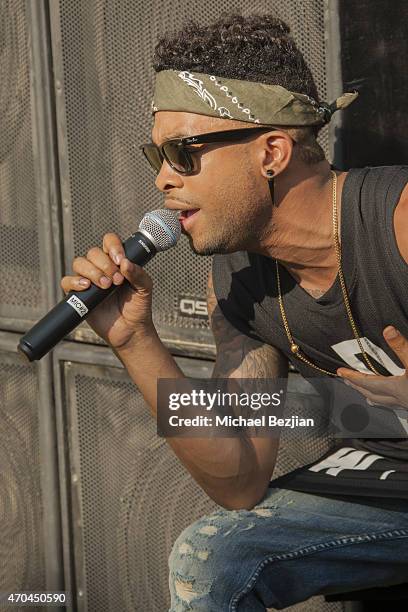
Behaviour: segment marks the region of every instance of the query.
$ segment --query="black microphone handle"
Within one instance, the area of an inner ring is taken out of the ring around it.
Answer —
[[[91,283],[90,287],[79,292],[71,291],[21,338],[18,347],[18,351],[22,356],[30,361],[39,360],[87,317],[97,305],[103,301],[108,295],[121,288],[125,284],[129,284],[126,278],[121,285],[112,285],[108,288],[103,289]],[[145,265],[157,252],[155,245],[147,237],[144,233],[138,231],[130,236],[123,244],[126,257],[131,261],[141,266]]]

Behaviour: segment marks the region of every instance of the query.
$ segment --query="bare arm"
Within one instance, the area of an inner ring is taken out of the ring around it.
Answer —
[[[166,439],[180,460],[207,494],[219,504],[230,509],[251,508],[263,497],[272,473],[276,456],[278,440],[270,438],[175,438]],[[211,324],[217,348],[217,358],[212,377],[285,377],[287,373],[287,361],[278,350],[245,336],[228,323],[219,308],[214,294],[210,275],[208,286],[208,305]],[[136,342],[124,349],[116,349],[115,352],[127,369],[131,377],[142,393],[154,416],[157,412],[157,379],[162,378],[186,378],[169,352],[164,346],[153,328],[139,334]],[[140,367],[140,355],[143,355],[143,368]]]
[[[116,233],[106,233],[103,239],[102,248],[95,246],[90,249],[85,257],[76,257],[73,262],[73,274],[61,278],[61,286],[65,293],[72,290],[79,291],[92,282],[103,289],[113,283],[120,286],[126,277],[128,283],[118,291],[113,293],[94,309],[87,319],[93,330],[108,343],[127,369],[130,376],[142,394],[154,417],[157,413],[157,384],[160,379],[183,380],[191,387],[190,383],[168,350],[161,341],[154,326],[152,316],[152,294],[153,280],[143,267],[135,265],[125,257],[122,241]],[[168,442],[178,457],[201,487],[218,503],[228,508],[250,508],[263,497],[273,470],[277,448],[277,440],[249,439],[243,435],[235,438],[184,438],[168,437]],[[217,305],[210,276],[208,287],[208,301],[211,323],[217,347],[217,358],[213,375],[219,378],[232,378],[236,377],[257,378],[285,376],[287,372],[287,363],[278,351],[243,335],[226,321]]]
[[[208,312],[217,350],[217,357],[212,376],[219,378],[287,378],[288,372],[288,360],[277,348],[251,338],[239,332],[224,316],[218,304],[214,291],[211,272],[208,279],[207,294]],[[240,438],[221,439],[225,445],[225,452],[228,456],[228,464],[230,473],[225,475],[233,491],[231,496],[238,507],[252,507],[263,497],[267,489],[274,467],[278,450],[279,438],[265,437],[244,437]]]

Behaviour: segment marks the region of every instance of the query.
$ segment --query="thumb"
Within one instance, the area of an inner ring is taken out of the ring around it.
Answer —
[[[133,289],[137,290],[140,294],[150,294],[152,290],[153,284],[152,278],[150,276],[143,268],[137,264],[133,263],[127,258],[122,258],[120,265],[120,270],[123,275],[129,282]]]
[[[403,364],[406,369],[408,368],[408,341],[395,327],[391,326],[387,326],[383,331],[384,338]]]

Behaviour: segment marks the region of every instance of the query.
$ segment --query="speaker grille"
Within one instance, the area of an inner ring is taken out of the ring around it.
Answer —
[[[34,174],[32,139],[32,125],[29,70],[30,62],[28,47],[28,29],[26,13],[26,4],[24,0],[5,0],[0,3],[0,132],[0,200],[1,208],[0,231],[0,275],[2,279],[0,301],[0,322],[3,317],[7,319],[13,318],[34,319],[41,311],[41,302],[40,263],[37,224],[37,207]]]
[[[80,488],[80,516],[73,516],[74,525],[81,524],[83,547],[83,560],[77,554],[78,574],[84,576],[85,583],[79,586],[86,599],[85,610],[99,612],[117,610],[133,612],[138,611],[161,612],[168,609],[168,555],[177,536],[187,525],[216,507],[205,495],[181,466],[165,441],[157,436],[155,422],[136,387],[126,379],[124,372],[102,370],[96,366],[66,366],[70,398],[68,403],[74,436],[71,451]]]
[[[150,114],[154,77],[151,61],[154,46],[162,32],[178,28],[186,18],[194,18],[205,24],[231,7],[227,1],[203,3],[179,2],[175,11],[173,3],[154,0],[148,3],[136,2],[60,0],[59,5],[51,2],[51,12],[58,10],[58,21],[54,19],[54,37],[61,40],[61,47],[55,46],[55,62],[63,83],[63,107],[58,114],[64,136],[60,141],[60,153],[68,163],[62,166],[62,181],[72,234],[66,230],[66,269],[70,271],[73,256],[85,254],[91,245],[100,245],[103,234],[108,231],[117,232],[123,239],[136,229],[141,218],[146,211],[163,206],[163,195],[154,186],[154,176],[138,148],[139,143],[150,141],[152,120]],[[207,318],[182,314],[178,308],[180,296],[203,298],[211,259],[195,255],[191,250],[187,238],[183,235],[178,246],[170,252],[156,257],[146,266],[155,280],[154,316],[158,329],[169,328],[193,339],[201,338],[200,330],[211,344]],[[322,98],[327,98],[325,58],[324,0],[291,0],[287,2],[255,0],[249,9],[260,12],[273,11],[289,22],[300,47],[311,66]],[[328,150],[327,128],[321,132],[321,143]],[[248,13],[243,1],[235,5]]]
[[[36,591],[45,589],[44,554],[42,524],[42,506],[40,476],[39,439],[38,424],[38,407],[35,399],[38,395],[35,365],[20,365],[16,356],[0,351],[0,525],[0,583],[2,592],[27,590]],[[5,606],[5,610],[16,610],[16,606]]]

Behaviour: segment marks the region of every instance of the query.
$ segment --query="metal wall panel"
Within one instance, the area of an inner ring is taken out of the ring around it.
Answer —
[[[154,46],[162,33],[179,27],[188,18],[196,18],[204,25],[225,10],[233,8],[229,2],[192,3],[187,1],[179,2],[175,11],[173,3],[154,0],[147,2],[123,2],[116,0],[62,0],[50,3],[54,67],[57,86],[57,113],[63,207],[65,267],[68,274],[74,256],[86,254],[91,245],[101,245],[103,234],[109,231],[117,232],[123,239],[136,229],[145,211],[163,206],[163,195],[155,188],[153,175],[137,146],[150,139],[151,125],[150,107],[154,78],[151,62]],[[176,350],[182,350],[191,355],[212,355],[214,349],[207,319],[183,315],[177,307],[180,296],[204,299],[210,258],[194,255],[186,237],[182,237],[176,248],[155,258],[146,266],[155,281],[154,316],[161,337]],[[300,47],[312,68],[322,99],[332,95],[327,80],[327,60],[325,51],[326,3],[322,0],[291,0],[283,4],[280,0],[255,0],[249,8],[242,0],[233,5],[244,13],[274,11],[289,22]],[[73,338],[99,342],[86,323],[73,333]],[[328,128],[321,131],[321,143],[329,153]],[[333,82],[337,55],[333,53],[330,62],[330,74]]]
[[[110,351],[102,347],[71,346],[65,343],[56,352],[56,375],[60,380],[57,387],[63,395],[58,409],[60,428],[59,448],[69,490],[65,518],[66,544],[69,554],[66,558],[66,583],[75,595],[79,612],[105,612],[124,611],[162,612],[168,608],[168,555],[177,536],[184,528],[203,515],[218,508],[196,484],[163,439],[156,435],[156,423],[142,397],[121,364]],[[329,447],[326,437],[298,440],[291,434],[282,438],[274,478],[320,456]],[[313,389],[294,374],[290,379],[290,399],[286,410],[293,410],[295,404],[303,412]],[[208,378],[214,363],[201,360],[179,358],[178,363],[186,375]],[[320,596],[290,608],[299,612],[337,612],[343,609],[342,604],[328,603]],[[300,393],[305,401],[299,407]]]
[[[49,375],[47,363],[37,364],[23,363],[16,352],[19,335],[0,331],[0,463],[1,467],[0,488],[0,589],[1,593],[10,592],[55,590],[62,589],[63,580],[59,493],[56,465],[56,452],[55,447],[56,435],[53,418],[54,413],[49,392]],[[13,605],[1,607],[6,610],[26,609]],[[34,610],[43,609],[37,606]]]
[[[109,350],[99,347],[72,347],[64,343],[56,352],[56,377],[60,379],[56,389],[64,393],[58,408],[61,464],[69,490],[64,515],[65,542],[67,547],[65,557],[66,585],[76,596],[77,610],[140,610],[152,612],[164,610],[167,599],[167,556],[178,533],[193,520],[215,508],[215,504],[209,500],[180,465],[164,440],[157,436],[155,423],[141,395],[120,363]],[[190,375],[207,372],[207,364],[199,362],[187,367],[184,359],[179,362]]]
[[[49,26],[46,0],[31,1],[21,0],[6,0],[0,3],[0,238],[0,271],[1,281],[0,304],[0,328],[17,331],[25,331],[54,304],[56,298],[55,277],[61,275],[60,256],[58,187],[52,95],[52,88],[50,84],[50,69]]]
[[[44,297],[41,291],[40,276],[40,245],[39,247],[37,192],[35,178],[32,133],[33,121],[30,90],[30,68],[29,27],[25,0],[6,0],[0,3],[0,131],[0,273],[1,277],[0,318],[1,327],[5,327],[10,318],[31,319],[39,315],[44,304]]]
[[[45,589],[44,552],[42,537],[42,511],[40,477],[38,418],[38,403],[32,399],[38,397],[38,384],[35,365],[25,366],[19,363],[17,356],[0,350],[0,421],[1,441],[0,445],[1,463],[1,498],[0,569],[2,592]]]

